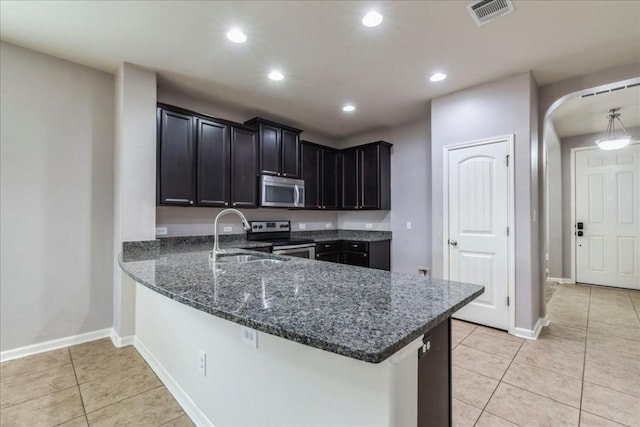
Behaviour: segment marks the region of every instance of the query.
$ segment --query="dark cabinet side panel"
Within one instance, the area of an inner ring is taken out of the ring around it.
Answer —
[[[198,118],[197,123],[198,146],[197,203],[201,206],[228,206],[230,199],[230,145],[229,126]]]
[[[424,335],[423,342],[429,341],[429,349],[425,354],[421,349],[418,353],[418,418],[417,423],[418,427],[443,426],[452,426],[451,411],[452,392],[451,387],[451,318],[447,318]]]
[[[192,205],[196,197],[195,190],[195,178],[196,167],[194,121],[192,116],[161,109],[160,114],[160,126],[158,140],[158,183],[159,187],[158,196],[158,203],[174,205]]]
[[[230,197],[231,205],[235,207],[257,207],[258,203],[258,185],[256,172],[258,161],[258,136],[256,132],[232,127],[231,130],[231,193]]]
[[[361,206],[362,209],[380,209],[380,167],[379,160],[380,146],[365,147],[360,149],[360,176]]]
[[[329,150],[322,150],[322,180],[321,203],[324,209],[338,209],[340,206],[340,155],[337,151]]]
[[[260,174],[277,175],[281,172],[281,131],[279,128],[265,124],[260,124]]]
[[[321,151],[318,147],[308,144],[302,144],[302,178],[305,183],[305,208],[314,209],[320,208],[321,204],[321,195],[320,186],[321,172],[320,167],[321,155]]]
[[[282,176],[290,178],[300,178],[300,147],[299,134],[282,128],[281,135],[282,159]]]
[[[347,209],[356,209],[359,207],[358,174],[358,149],[344,150],[342,157],[341,175],[342,177],[342,208]]]

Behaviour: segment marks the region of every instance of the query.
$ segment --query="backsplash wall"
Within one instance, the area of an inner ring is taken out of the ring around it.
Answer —
[[[266,220],[290,220],[292,231],[306,230],[310,231],[334,229],[390,231],[390,211],[362,211],[356,212],[292,210],[263,208],[265,209],[247,209],[242,211],[249,221]],[[167,227],[167,237],[213,235],[213,224],[215,217],[222,209],[218,208],[161,206],[156,207],[156,227]],[[219,226],[219,234],[244,234],[240,219],[236,215],[230,214],[221,218]],[[225,231],[225,227],[231,227],[231,231]]]

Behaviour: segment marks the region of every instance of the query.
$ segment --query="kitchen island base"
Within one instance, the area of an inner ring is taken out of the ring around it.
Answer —
[[[257,348],[241,342],[241,325],[198,310],[159,294],[140,284],[136,284],[136,347],[197,425],[321,425],[418,426],[418,398],[429,402],[435,394],[419,391],[418,380],[419,368],[418,349],[421,343],[416,341],[382,363],[374,364],[327,352],[258,331]],[[450,386],[445,390],[439,390],[440,400],[436,405],[450,414]],[[206,352],[206,375],[199,368],[200,352]],[[445,359],[444,372],[437,375],[450,378],[450,359]],[[438,355],[433,333],[430,354]],[[443,322],[448,337],[450,319]],[[420,424],[437,425],[422,419]],[[441,379],[431,385],[440,387]]]

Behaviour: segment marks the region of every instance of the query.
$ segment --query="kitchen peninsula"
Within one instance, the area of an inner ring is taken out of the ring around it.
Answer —
[[[136,282],[136,347],[174,393],[195,422],[217,425],[438,425],[437,420],[450,423],[450,315],[482,293],[482,286],[452,282],[326,262],[262,254],[274,262],[210,263],[207,249],[180,247],[124,251],[120,261],[121,268]],[[419,414],[422,403],[438,405],[434,413]],[[429,367],[433,367],[433,381],[424,379]],[[431,358],[428,365],[418,365]],[[253,252],[235,249],[246,254]]]

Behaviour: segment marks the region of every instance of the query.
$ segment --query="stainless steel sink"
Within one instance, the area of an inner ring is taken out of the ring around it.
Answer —
[[[270,255],[246,254],[230,254],[228,255],[218,255],[217,262],[230,263],[255,263],[263,265],[275,264],[284,262],[287,260],[275,258]]]

